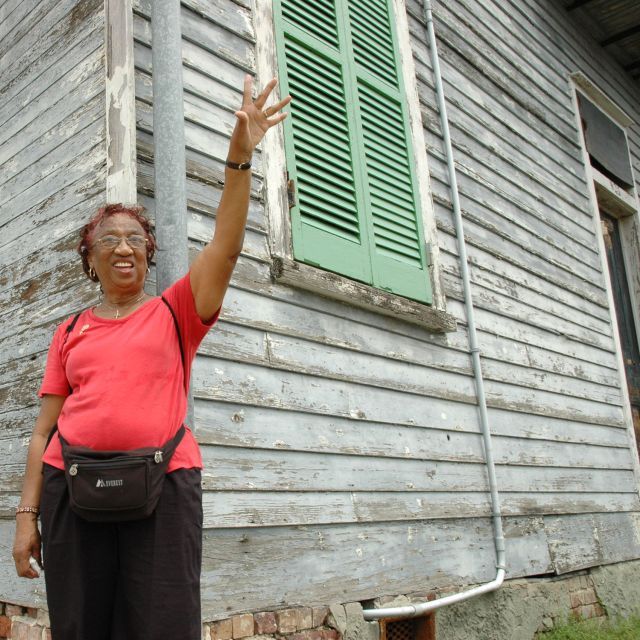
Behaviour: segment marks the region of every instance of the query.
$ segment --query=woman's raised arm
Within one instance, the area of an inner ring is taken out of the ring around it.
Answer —
[[[242,249],[250,195],[251,170],[231,168],[227,165],[225,172],[225,185],[216,216],[216,225],[213,239],[200,253],[191,267],[190,280],[198,315],[204,321],[211,319],[221,305],[235,265]],[[271,80],[254,101],[252,97],[252,76],[245,76],[242,108],[235,113],[237,120],[230,142],[227,160],[231,163],[240,164],[250,162],[256,147],[270,128],[282,122],[287,114],[280,111],[292,100],[289,95],[273,105],[264,107],[277,83],[276,79]]]

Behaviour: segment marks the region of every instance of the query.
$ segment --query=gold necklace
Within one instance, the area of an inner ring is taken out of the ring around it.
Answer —
[[[114,319],[118,319],[120,317],[119,314],[120,308],[126,309],[127,308],[135,305],[142,301],[146,294],[143,290],[140,296],[133,301],[132,302],[128,302],[122,305],[112,304],[105,300],[102,301],[102,304],[115,310],[115,314]]]

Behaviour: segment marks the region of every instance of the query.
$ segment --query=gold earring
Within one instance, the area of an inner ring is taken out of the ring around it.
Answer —
[[[96,277],[96,273],[92,266],[90,266],[89,269],[89,276],[93,281]]]

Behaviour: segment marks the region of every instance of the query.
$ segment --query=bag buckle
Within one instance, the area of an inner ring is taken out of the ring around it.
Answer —
[[[158,464],[162,462],[163,460],[163,453],[161,450],[157,450],[155,453],[154,458],[155,463]]]

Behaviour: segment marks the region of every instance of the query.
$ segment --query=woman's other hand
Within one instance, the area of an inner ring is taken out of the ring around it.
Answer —
[[[270,81],[254,101],[252,98],[253,78],[248,74],[244,80],[243,103],[241,108],[235,114],[237,121],[230,142],[228,159],[234,162],[249,162],[255,149],[269,129],[283,121],[288,114],[280,111],[291,101],[291,97],[287,96],[275,104],[267,107],[265,105],[278,82],[275,78]]]
[[[42,566],[41,555],[41,539],[37,524],[37,519],[35,515],[30,513],[22,513],[16,515],[16,532],[13,550],[13,556],[18,576],[32,579],[40,576],[32,567],[30,563],[31,557],[35,558],[39,565]]]
[[[40,410],[30,441],[27,457],[25,476],[20,504],[26,506],[40,506],[43,479],[42,468],[42,459],[50,434],[60,416],[66,397],[50,394],[45,394],[42,399]],[[38,572],[29,564],[32,556],[41,567],[41,539],[37,521],[37,514],[26,511],[16,514],[16,530],[13,551],[13,556],[17,573],[20,577],[33,578],[38,577]]]

